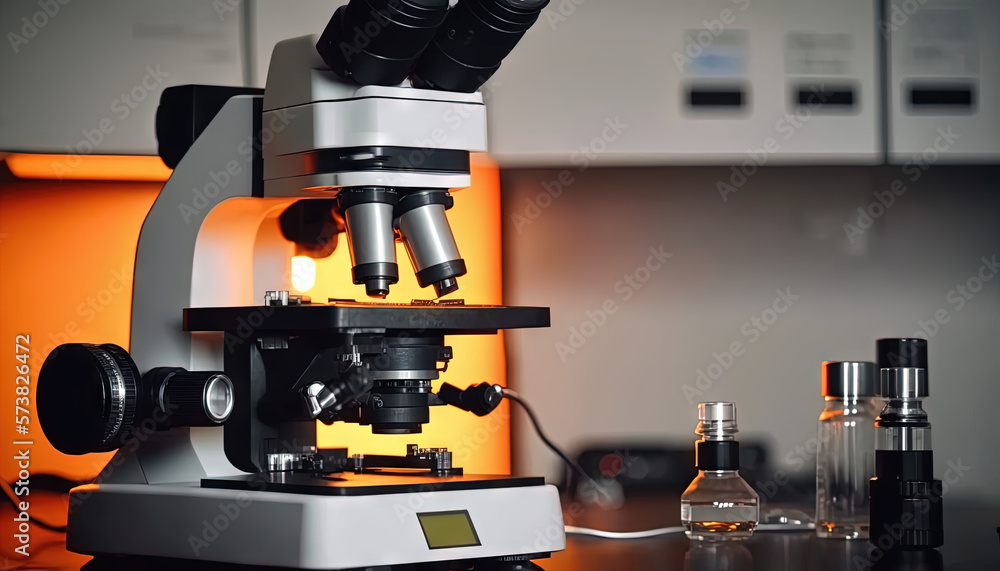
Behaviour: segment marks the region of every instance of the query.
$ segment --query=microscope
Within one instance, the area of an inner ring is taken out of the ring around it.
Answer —
[[[65,344],[52,351],[41,368],[37,390],[38,416],[48,440],[68,455],[117,451],[97,482],[72,489],[66,547],[85,554],[150,556],[309,569],[540,569],[532,562],[566,546],[558,492],[541,478],[465,474],[447,449],[409,445],[399,457],[317,447],[316,423],[355,422],[379,434],[419,434],[432,406],[455,406],[483,417],[496,408],[504,396],[500,385],[431,388],[453,356],[445,336],[494,334],[507,329],[549,326],[548,308],[467,305],[452,295],[467,270],[449,225],[450,192],[470,185],[470,152],[486,151],[485,109],[479,89],[540,14],[544,0],[390,0],[354,0],[337,10],[322,35],[286,39],[273,49],[265,90],[201,86],[177,86],[164,91],[156,117],[160,156],[174,169],[144,222],[137,246],[129,351],[112,344]],[[333,252],[345,235],[352,263],[351,279],[370,298],[316,300],[290,293],[289,258],[296,253],[320,258]],[[383,301],[399,278],[394,243],[402,241],[420,285],[434,298],[402,305]]]

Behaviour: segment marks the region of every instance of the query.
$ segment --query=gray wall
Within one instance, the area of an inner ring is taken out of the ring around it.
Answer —
[[[935,167],[928,171],[889,166],[762,168],[723,201],[717,182],[731,182],[731,168],[619,168],[506,170],[502,174],[505,216],[505,304],[551,306],[552,328],[508,334],[511,382],[538,410],[550,437],[572,449],[596,442],[693,442],[697,401],[730,399],[737,403],[744,436],[770,440],[778,467],[805,476],[814,460],[807,450],[823,401],[818,390],[822,360],[872,360],[877,337],[912,335],[924,326],[930,338],[931,397],[925,404],[933,424],[937,475],[950,481],[949,492],[961,495],[984,494],[1000,500],[1000,455],[995,452],[1000,432],[1000,276],[982,261],[1000,259],[1000,167]],[[516,471],[559,475],[559,465],[522,420],[514,438]],[[858,211],[892,188],[898,192],[887,209],[874,208],[870,227],[861,228]],[[954,289],[961,283],[977,288],[978,272],[989,280],[966,300]],[[661,248],[672,255],[660,265],[649,250]],[[777,302],[778,289],[797,296],[791,304]],[[645,282],[637,289],[623,280],[629,274]],[[697,382],[699,370],[719,378]],[[735,357],[721,355],[738,342]],[[858,226],[850,238],[844,223]]]

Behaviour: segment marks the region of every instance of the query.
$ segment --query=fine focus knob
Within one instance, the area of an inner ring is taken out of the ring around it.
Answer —
[[[48,355],[39,373],[37,388],[37,409],[40,423],[47,439],[58,450],[66,454],[81,454],[115,451],[132,431],[136,415],[140,376],[137,367],[126,351],[117,345],[62,344]]]
[[[186,371],[182,369],[172,369],[162,376],[162,380],[157,389],[157,401],[161,409],[167,414],[171,426],[216,426],[225,422],[231,414],[234,404],[234,389],[231,380],[221,372]]]

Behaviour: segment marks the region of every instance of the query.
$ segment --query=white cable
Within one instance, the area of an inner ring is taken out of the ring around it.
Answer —
[[[573,526],[565,526],[565,531],[567,535],[572,535],[618,540],[643,539],[675,534],[681,534],[685,532],[684,528],[679,526],[629,532],[618,532],[599,530]]]
[[[566,535],[589,537],[614,540],[630,540],[651,538],[671,535],[684,534],[685,528],[680,526],[660,528],[639,531],[625,532],[616,532],[566,525],[565,530]],[[759,524],[754,530],[760,532],[785,531],[804,531],[816,529],[814,523],[776,523],[774,524]]]
[[[778,531],[804,531],[815,530],[815,524],[811,522],[803,522],[801,523],[771,523],[759,524],[754,530],[765,532]]]
[[[684,533],[685,528],[679,526],[629,532],[616,532],[566,525],[565,530],[565,535],[578,536],[615,540],[631,540],[651,538]],[[542,431],[533,411],[524,401],[516,391],[508,388],[502,388],[502,392],[505,397],[519,403],[525,409],[540,439],[568,465],[586,479],[592,479],[577,465],[573,462],[548,439]],[[775,531],[802,531],[815,529],[815,523],[766,523],[757,525],[755,530],[760,532]],[[599,485],[598,489],[607,494]]]

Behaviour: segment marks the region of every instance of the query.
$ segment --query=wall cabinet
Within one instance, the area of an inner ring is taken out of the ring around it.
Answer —
[[[491,150],[503,166],[551,165],[744,164],[748,170],[766,164],[877,164],[885,162],[998,162],[1000,155],[1000,2],[992,0],[701,0],[692,3],[656,0],[553,0],[483,91],[488,104]],[[284,1],[115,0],[78,6],[65,1],[3,0],[0,11],[10,49],[0,50],[0,69],[7,80],[0,96],[0,149],[37,153],[156,154],[154,119],[159,93],[167,86],[188,83],[263,86],[272,49],[280,39],[321,32],[341,0],[299,0],[293,9]]]
[[[560,163],[601,155],[606,163],[729,163],[751,160],[759,164],[801,162],[872,163],[880,162],[878,70],[875,3],[871,0],[704,0],[696,2],[665,2],[661,0],[564,0],[552,3],[490,83],[491,148],[503,164]],[[619,133],[605,130],[607,119],[628,126]]]
[[[0,21],[7,44],[0,48],[0,149],[35,153],[156,155],[155,114],[162,89],[174,85],[195,83],[244,86],[245,64],[241,40],[242,10],[236,0],[205,1],[201,0],[108,0],[100,2],[70,2],[66,0],[4,0],[0,6]]]
[[[992,0],[890,0],[879,28],[888,45],[889,128],[888,155],[891,162],[929,164],[937,162],[1000,162],[1000,3]]]

